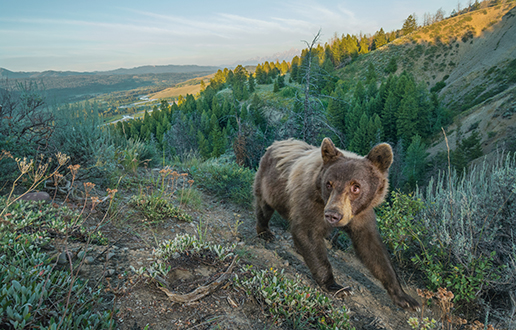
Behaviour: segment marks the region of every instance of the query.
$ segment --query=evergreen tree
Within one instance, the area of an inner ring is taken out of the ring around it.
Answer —
[[[278,80],[276,80],[274,81],[273,92],[275,93],[279,92],[280,88],[279,85]]]
[[[411,14],[413,15],[409,15],[407,19],[404,22],[402,29],[403,35],[406,35],[416,30],[417,28],[417,24],[415,14]]]
[[[278,86],[280,89],[284,87],[285,87],[285,76],[281,75],[279,75],[277,79],[278,85]]]
[[[387,44],[387,37],[382,27],[380,30],[376,32],[373,38],[373,42],[372,49],[374,50],[379,48]]]
[[[368,117],[364,112],[360,118],[358,128],[354,134],[353,138],[350,142],[349,149],[354,152],[360,155],[364,155],[368,153],[370,149],[372,140],[372,135],[375,133],[370,132],[369,127],[369,123],[370,121]]]
[[[209,158],[210,156],[210,150],[208,142],[205,137],[203,133],[199,130],[197,132],[197,140],[199,147],[199,152],[203,158]]]
[[[391,57],[385,69],[385,72],[389,74],[394,73],[397,71],[397,61],[396,57]]]
[[[460,144],[460,149],[463,150],[465,157],[467,162],[470,162],[475,159],[483,155],[481,144],[481,136],[477,130],[474,130],[469,137],[463,139]]]
[[[427,163],[426,159],[428,155],[426,151],[426,147],[422,141],[421,135],[417,134],[412,137],[411,142],[407,149],[405,160],[405,165],[403,169],[403,173],[411,191],[415,188],[417,184],[422,182],[424,178]]]
[[[359,48],[359,54],[365,54],[369,52],[369,40],[365,36],[360,39]]]
[[[376,89],[376,83],[377,77],[376,70],[372,62],[369,62],[369,63],[366,75],[366,84],[370,85],[368,84],[374,83],[374,85],[373,85]],[[370,96],[374,96],[372,95],[377,93],[371,93]]]
[[[417,133],[417,104],[415,96],[410,94],[405,96],[401,103],[399,108],[398,113],[396,124],[397,128],[397,137],[402,139],[406,141],[411,141],[412,137]]]
[[[254,93],[255,89],[255,80],[253,75],[251,73],[248,78],[248,89],[250,94]]]

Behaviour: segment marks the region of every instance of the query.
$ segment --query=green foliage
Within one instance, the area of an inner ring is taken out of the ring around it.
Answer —
[[[405,166],[403,170],[404,175],[407,179],[407,183],[410,187],[409,190],[413,190],[417,185],[422,183],[423,181],[427,163],[426,159],[428,155],[426,151],[426,147],[422,141],[420,136],[417,133],[412,139],[411,143],[407,149],[405,159]]]
[[[406,35],[414,31],[418,28],[415,16],[410,14],[404,22],[402,28],[403,35]]]
[[[435,93],[439,93],[446,85],[447,84],[443,81],[438,81],[430,90],[430,92]]]
[[[54,260],[41,251],[41,247],[49,243],[49,235],[55,235],[64,231],[73,232],[71,224],[77,222],[70,220],[75,214],[65,208],[59,209],[41,203],[33,204],[25,202],[12,204],[8,211],[9,226],[3,220],[0,230],[0,323],[12,329],[40,328],[57,329],[58,325],[64,329],[106,329],[114,327],[114,323],[111,312],[98,312],[99,308],[102,303],[101,294],[103,289],[89,287],[87,282],[78,280],[67,271],[55,269]],[[2,199],[0,209],[6,209]]]
[[[404,194],[397,192],[392,192],[390,202],[382,205],[378,210],[378,223],[379,229],[385,243],[389,249],[397,258],[399,262],[403,261],[406,252],[414,247],[415,242],[419,241],[421,236],[425,235],[427,230],[414,220],[415,215],[422,209],[424,205],[421,199],[414,199],[413,196]]]
[[[198,237],[187,234],[178,235],[172,240],[166,241],[161,243],[154,253],[158,258],[167,259],[173,256],[174,253],[195,253],[197,254],[203,251],[211,251],[221,260],[225,260],[226,258],[234,256],[234,250],[237,244],[233,244],[229,246],[224,246],[210,242],[205,240],[201,233]]]
[[[79,213],[64,206],[57,208],[43,202],[36,203],[23,201],[18,201],[8,206],[5,198],[0,197],[0,210],[4,210],[9,221],[8,226],[5,222],[0,224],[0,233],[4,230],[9,230],[15,232],[36,232],[41,236],[47,238],[50,236],[63,236],[69,235],[71,240],[82,240],[89,234],[92,243],[99,244],[106,244],[107,240],[101,232],[89,232],[83,225],[84,218]]]
[[[456,294],[456,301],[474,302],[490,293],[502,294],[516,288],[514,280],[516,276],[516,269],[510,260],[512,260],[516,242],[512,234],[507,235],[506,229],[516,227],[516,159],[514,155],[499,154],[491,165],[484,163],[471,169],[469,173],[458,176],[455,172],[444,174],[430,181],[426,190],[417,192],[416,196],[424,201],[425,207],[416,218],[423,226],[430,229],[422,238],[424,243],[421,247],[421,252],[416,254],[414,261],[424,272],[431,287],[446,286]]]
[[[276,322],[282,323],[285,322],[290,328],[297,329],[305,329],[309,328],[322,329],[351,329],[349,322],[349,317],[345,310],[334,307],[331,300],[318,290],[303,285],[299,277],[291,279],[284,275],[283,271],[279,272],[271,268],[270,270],[255,271],[254,269],[250,269],[247,276],[237,277],[234,281],[248,292],[247,294],[255,296],[258,300],[264,303],[268,308],[269,313],[273,315]]]
[[[395,57],[391,57],[385,69],[385,72],[388,74],[394,73],[396,72],[398,67],[397,66],[397,58]]]
[[[119,162],[123,167],[125,171],[129,172],[136,173],[139,166],[145,162],[149,163],[152,159],[153,156],[149,149],[149,145],[138,139],[135,140],[130,138],[124,143],[122,147],[118,148],[119,158]]]
[[[194,209],[198,209],[201,207],[202,203],[202,196],[200,192],[196,189],[191,187],[190,188],[186,188],[181,191],[182,192],[178,194],[179,202],[181,205],[185,205],[190,207]]]
[[[147,195],[133,196],[131,202],[134,206],[136,208],[141,211],[150,222],[151,223],[160,222],[164,220],[171,219],[188,222],[192,222],[192,217],[181,209],[173,205],[169,200],[158,194]]]
[[[197,168],[191,168],[192,174],[197,185],[205,189],[221,198],[230,200],[232,202],[247,207],[252,206],[253,196],[252,189],[255,172],[247,168],[238,166],[235,162],[220,160],[209,160],[203,163]]]
[[[280,93],[281,96],[287,98],[291,98],[295,96],[298,92],[298,91],[295,87],[291,86],[287,86],[281,90]]]

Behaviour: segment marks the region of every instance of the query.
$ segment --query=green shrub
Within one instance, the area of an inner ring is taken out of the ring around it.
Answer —
[[[256,271],[252,269],[249,270],[249,276],[236,277],[235,282],[245,289],[249,295],[253,295],[267,307],[269,311],[274,317],[276,322],[286,322],[288,326],[294,329],[351,329],[349,322],[349,317],[345,309],[338,308],[334,307],[331,300],[318,290],[303,285],[299,277],[292,279],[287,278],[282,271],[280,272],[271,268],[270,270],[266,270]]]
[[[416,197],[422,199],[425,207],[414,217],[427,229],[421,251],[413,260],[425,273],[432,289],[441,286],[452,290],[456,295],[456,300],[471,302],[492,293],[502,295],[516,289],[516,266],[513,261],[516,251],[516,237],[512,231],[516,226],[516,156],[499,154],[491,166],[485,161],[481,165],[474,167],[466,174],[459,176],[454,172],[441,175],[431,180],[426,190],[416,192]]]
[[[390,202],[382,205],[378,210],[378,224],[380,232],[386,245],[389,249],[397,258],[399,262],[403,262],[404,253],[414,247],[414,242],[424,235],[426,230],[422,225],[414,220],[414,216],[422,209],[423,205],[420,199],[415,199],[411,196],[397,192],[392,192]]]
[[[209,160],[203,163],[197,168],[191,168],[191,173],[197,185],[216,195],[220,198],[227,199],[237,204],[247,207],[252,206],[253,197],[252,186],[253,186],[255,171],[242,167],[231,161],[220,160]]]
[[[295,97],[297,93],[298,92],[296,88],[291,86],[287,86],[281,90],[279,94],[284,97]]]
[[[10,329],[43,328],[56,330],[59,324],[61,329],[106,329],[115,327],[111,312],[100,312],[102,288],[89,287],[87,282],[75,278],[67,271],[55,269],[55,262],[39,248],[49,244],[49,236],[61,235],[65,231],[73,233],[76,213],[66,209],[56,209],[52,206],[39,203],[18,202],[6,208],[3,198],[0,202],[0,209],[6,210],[5,219],[0,226],[0,323]]]
[[[158,222],[168,219],[175,219],[181,221],[191,222],[192,218],[191,216],[179,208],[175,206],[167,199],[159,194],[133,196],[131,202],[134,206],[136,208],[141,211],[144,215],[151,223]]]

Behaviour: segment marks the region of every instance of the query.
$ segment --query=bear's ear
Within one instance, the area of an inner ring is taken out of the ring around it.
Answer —
[[[383,143],[375,146],[369,153],[366,157],[368,159],[383,173],[387,172],[392,163],[393,159],[393,154],[392,149],[390,145],[385,143]]]
[[[334,145],[330,138],[324,138],[321,145],[321,150],[323,162],[325,164],[336,160],[341,154],[341,153]]]

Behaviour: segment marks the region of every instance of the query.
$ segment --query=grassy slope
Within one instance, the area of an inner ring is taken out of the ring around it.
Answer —
[[[209,83],[209,79],[213,78],[215,74],[211,74],[203,77],[191,79],[184,82],[176,85],[173,87],[167,88],[159,92],[149,95],[149,98],[154,99],[165,99],[176,98],[180,95],[192,94],[193,95],[199,93],[200,89],[200,83],[202,79],[207,86]]]
[[[385,69],[390,59],[396,56],[398,65],[397,75],[406,70],[411,72],[430,87],[448,76],[445,87],[440,93],[445,105],[460,116],[456,117],[467,137],[470,126],[478,122],[482,137],[484,152],[490,152],[497,143],[510,137],[516,126],[516,116],[509,116],[513,111],[516,94],[516,86],[510,84],[500,91],[500,75],[509,62],[516,58],[516,1],[507,4],[479,10],[444,20],[418,30],[360,58],[353,63],[339,70],[340,77],[344,79],[365,79],[366,69],[371,61],[374,65],[379,76],[386,76]],[[439,136],[430,150],[431,154],[445,149],[444,140]],[[475,98],[484,92],[491,92],[484,102]],[[455,139],[449,136],[453,149]],[[457,128],[453,124],[449,131]]]

